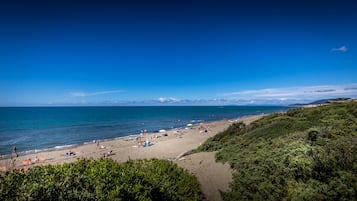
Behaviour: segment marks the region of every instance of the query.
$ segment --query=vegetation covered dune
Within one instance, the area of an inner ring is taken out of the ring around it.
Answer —
[[[229,162],[235,171],[234,180],[231,184],[231,191],[222,193],[224,200],[356,200],[357,194],[357,101],[347,103],[334,103],[318,107],[301,109],[301,108],[290,110],[286,113],[277,113],[266,116],[248,125],[239,122],[232,125],[225,131],[220,133],[206,141],[198,150],[202,151],[218,151],[216,155],[217,160],[223,162]]]

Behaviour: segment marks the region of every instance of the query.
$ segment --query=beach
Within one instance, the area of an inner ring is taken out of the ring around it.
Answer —
[[[215,152],[205,153],[199,153],[178,157],[191,150],[195,149],[209,138],[224,130],[235,121],[229,120],[221,120],[207,123],[203,126],[198,125],[181,129],[175,129],[157,133],[145,133],[141,135],[130,136],[120,139],[101,142],[95,142],[70,148],[36,153],[25,155],[21,155],[13,160],[9,159],[2,159],[0,165],[1,167],[10,166],[13,168],[30,168],[35,165],[60,164],[74,162],[79,158],[94,159],[98,159],[104,157],[109,157],[118,162],[124,162],[130,159],[148,159],[155,158],[165,160],[170,160],[192,173],[196,175],[201,184],[202,191],[208,200],[220,200],[220,196],[219,191],[225,191],[229,189],[229,183],[232,178],[232,171],[228,164],[215,163]],[[264,115],[255,115],[238,119],[247,124],[262,117]],[[150,146],[140,146],[149,141]]]

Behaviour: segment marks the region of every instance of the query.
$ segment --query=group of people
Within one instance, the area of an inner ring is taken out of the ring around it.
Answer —
[[[106,149],[106,147],[102,145],[99,144],[99,140],[93,140],[93,143],[96,143],[97,148],[102,149]]]
[[[143,138],[144,138],[142,134],[140,136],[136,138],[137,144],[137,146],[138,148],[143,147],[148,147],[152,145],[152,143],[150,139],[143,140]],[[152,139],[152,135],[150,138]],[[157,136],[153,137],[156,138],[156,137]]]
[[[22,163],[24,165],[30,165],[36,163],[42,162],[45,161],[45,158],[41,157],[38,157],[36,154],[33,159],[30,158],[26,160],[23,160]]]
[[[70,150],[68,151],[70,152],[65,153],[65,156],[75,156],[76,154],[76,153]]]
[[[147,141],[139,141],[138,143],[138,147],[148,147],[152,145],[150,140],[145,140]]]

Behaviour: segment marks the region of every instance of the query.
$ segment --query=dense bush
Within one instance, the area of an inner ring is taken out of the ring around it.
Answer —
[[[92,160],[79,159],[76,163],[67,164],[56,166],[51,165],[35,167],[26,172],[18,171],[8,172],[0,175],[0,196],[2,200],[191,200],[201,200],[201,195],[199,183],[194,176],[171,162],[160,160],[142,160],[130,161],[120,164],[110,159]]]
[[[269,115],[248,125],[234,124],[229,129],[210,139],[199,147],[199,151],[207,151],[218,150],[216,157],[218,161],[229,162],[235,170],[234,180],[231,184],[231,191],[222,193],[224,200],[356,200],[357,192],[357,102],[336,103],[314,108],[303,109],[299,108],[290,110],[285,113],[277,113]]]

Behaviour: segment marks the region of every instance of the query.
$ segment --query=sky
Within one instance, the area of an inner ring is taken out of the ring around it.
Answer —
[[[260,0],[244,1],[215,1],[205,0],[156,1],[60,0],[45,1],[27,0],[1,0],[0,5],[0,106],[23,106],[150,105],[283,105],[294,103],[303,103],[319,99],[343,97],[357,98],[357,2],[345,0],[326,1],[318,0],[264,1]]]

